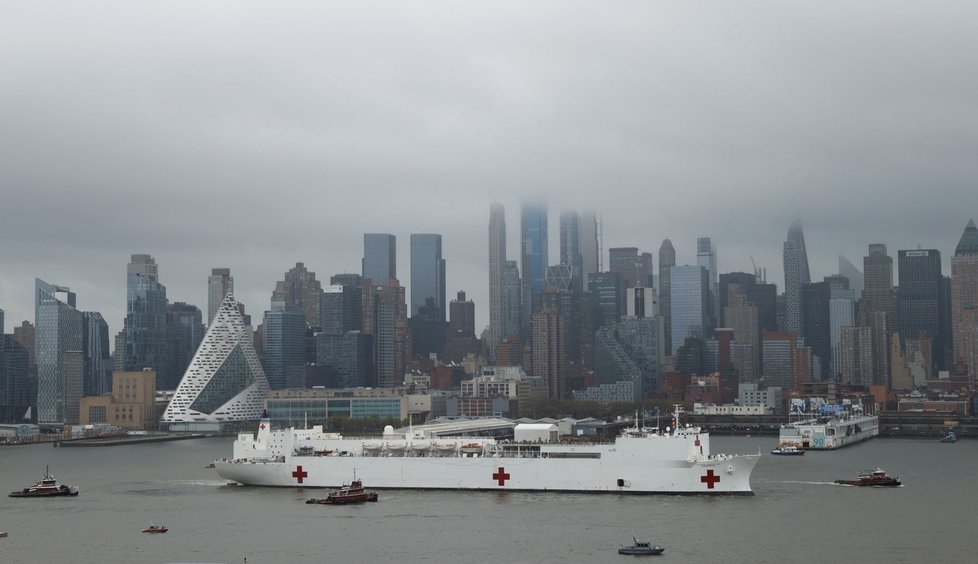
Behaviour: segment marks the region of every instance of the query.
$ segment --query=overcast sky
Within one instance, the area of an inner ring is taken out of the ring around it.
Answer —
[[[0,2],[0,307],[6,311],[6,330],[33,316],[34,277],[76,290],[79,309],[101,311],[115,334],[125,314],[125,270],[131,253],[153,254],[170,300],[191,302],[206,312],[206,280],[212,267],[231,267],[239,298],[259,323],[275,284],[299,260],[326,282],[334,272],[359,272],[364,231],[398,235],[398,278],[409,285],[409,233],[442,233],[449,299],[461,288],[476,302],[479,330],[488,320],[487,228],[490,202],[506,205],[510,259],[518,259],[519,202],[544,198],[551,208],[551,262],[557,262],[560,209],[596,207],[603,215],[604,247],[631,246],[656,253],[664,237],[673,240],[680,264],[695,263],[696,236],[711,236],[718,247],[719,272],[751,269],[751,255],[781,287],[783,242],[792,216],[802,220],[814,280],[835,272],[840,253],[860,266],[868,243],[885,242],[891,253],[920,245],[941,250],[946,266],[967,220],[978,215],[978,6],[977,2],[694,2],[175,2],[28,1]]]

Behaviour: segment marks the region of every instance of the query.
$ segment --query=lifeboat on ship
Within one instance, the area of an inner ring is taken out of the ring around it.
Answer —
[[[425,452],[431,449],[432,445],[430,441],[426,440],[415,440],[411,442],[410,449],[416,452]]]
[[[468,443],[460,445],[459,449],[460,452],[467,455],[472,454],[482,454],[484,447],[482,443]]]

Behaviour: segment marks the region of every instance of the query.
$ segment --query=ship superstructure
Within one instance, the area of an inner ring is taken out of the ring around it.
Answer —
[[[513,441],[482,437],[439,437],[412,429],[398,434],[389,426],[380,437],[355,438],[324,432],[323,428],[270,430],[268,419],[261,420],[258,433],[240,433],[233,446],[233,458],[215,461],[214,466],[221,477],[244,485],[292,487],[338,487],[354,473],[374,489],[419,489],[703,494],[751,494],[750,475],[760,455],[711,454],[709,436],[697,427],[679,425],[664,430],[634,427],[608,442],[557,441],[556,432],[541,435],[535,425],[515,425]]]

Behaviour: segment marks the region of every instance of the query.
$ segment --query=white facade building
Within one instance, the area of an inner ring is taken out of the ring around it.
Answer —
[[[161,422],[170,428],[207,428],[229,422],[257,420],[261,417],[269,390],[269,385],[254,348],[251,328],[245,322],[230,291],[224,299],[162,417]]]

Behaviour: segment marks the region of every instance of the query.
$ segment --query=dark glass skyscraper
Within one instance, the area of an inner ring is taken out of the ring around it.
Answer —
[[[538,307],[539,297],[545,286],[545,277],[546,269],[549,265],[548,254],[548,218],[546,205],[523,203],[521,210],[521,260],[523,308],[522,322],[525,326],[530,323],[531,317]]]
[[[446,307],[446,263],[442,256],[442,238],[440,234],[411,234],[410,238],[411,288],[411,317],[417,315],[419,309],[425,306],[430,298],[438,309],[436,319],[444,320],[447,314]]]
[[[282,389],[288,387],[304,387],[305,361],[305,343],[306,323],[302,309],[295,304],[279,301],[272,301],[270,310],[265,312],[264,322],[265,336],[265,372],[270,389]]]
[[[933,249],[923,250],[898,250],[898,263],[899,288],[898,297],[898,329],[903,341],[918,339],[925,332],[932,340],[933,361],[939,370],[943,368],[944,336],[941,325],[942,293],[943,280],[940,251]]]
[[[387,285],[393,279],[397,279],[396,266],[396,237],[391,234],[365,233],[364,238],[364,252],[362,260],[362,278],[370,279],[374,285]]]
[[[140,371],[147,367],[156,370],[156,380],[158,389],[171,390],[176,388],[181,375],[168,373],[166,328],[167,316],[167,299],[165,286],[159,283],[157,265],[153,257],[147,254],[133,254],[127,268],[127,315],[125,323],[125,368],[129,371]]]
[[[108,325],[100,313],[96,312],[83,312],[83,340],[85,348],[85,367],[83,387],[85,396],[95,396],[104,394],[112,391],[112,368],[110,352]]]

